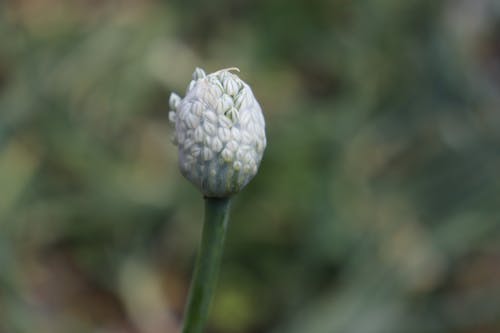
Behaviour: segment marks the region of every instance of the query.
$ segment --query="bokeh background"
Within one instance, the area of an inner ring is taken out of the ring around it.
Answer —
[[[0,2],[0,333],[80,333],[178,333],[202,226],[203,202],[199,193],[180,176],[167,118],[169,92],[184,93],[195,65],[210,71],[233,66],[241,68],[240,76],[251,85],[264,110],[267,123],[268,147],[258,175],[235,200],[220,278],[207,332],[218,333],[500,333],[500,2],[496,0],[283,0],[141,1],[13,0]]]

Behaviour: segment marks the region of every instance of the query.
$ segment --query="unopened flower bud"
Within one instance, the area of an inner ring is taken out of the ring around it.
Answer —
[[[170,107],[169,120],[175,127],[174,144],[178,145],[180,170],[183,175],[201,190],[206,197],[227,197],[240,191],[255,175],[262,158],[266,143],[264,118],[259,104],[255,98],[250,87],[236,75],[230,72],[236,68],[225,69],[206,75],[202,69],[196,68],[193,74],[193,79],[189,84],[186,95],[183,99],[173,93],[170,98]]]
[[[193,80],[197,80],[205,77],[206,75],[205,71],[202,69],[197,67],[193,73]]]
[[[180,96],[174,93],[171,93],[169,100],[169,103],[170,109],[175,111],[181,100]]]

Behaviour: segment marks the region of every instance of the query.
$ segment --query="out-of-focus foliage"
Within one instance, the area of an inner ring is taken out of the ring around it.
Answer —
[[[183,93],[195,65],[211,71],[238,65],[243,79],[251,84],[267,118],[268,147],[258,175],[236,199],[219,283],[211,317],[210,332],[363,333],[483,333],[500,332],[500,3],[496,0],[365,0],[113,1],[20,0],[0,2],[0,332],[64,333],[69,332],[177,332],[180,323],[201,227],[202,197],[180,176],[167,122],[169,92]]]

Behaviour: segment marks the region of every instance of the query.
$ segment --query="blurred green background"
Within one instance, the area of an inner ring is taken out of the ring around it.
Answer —
[[[178,332],[202,226],[203,202],[199,193],[178,173],[176,150],[169,140],[172,133],[167,120],[169,93],[173,91],[183,94],[196,65],[211,71],[237,65],[262,105],[267,123],[268,146],[258,175],[236,199],[208,333],[500,333],[500,3],[496,0],[309,0],[117,1],[17,0],[0,2],[0,332],[77,333],[173,333]]]

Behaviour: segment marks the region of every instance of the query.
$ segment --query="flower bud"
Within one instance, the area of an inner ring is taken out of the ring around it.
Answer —
[[[255,98],[250,87],[236,75],[230,72],[236,68],[224,69],[208,75],[200,68],[196,68],[193,74],[193,79],[189,84],[186,95],[183,99],[173,93],[170,98],[170,107],[169,120],[175,127],[174,144],[178,145],[179,157],[179,166],[182,174],[196,186],[208,197],[227,197],[240,191],[255,175],[262,158],[266,143],[264,118],[259,104]]]
[[[180,96],[174,93],[171,93],[169,100],[169,105],[171,110],[176,110],[176,109],[179,104],[181,100]]]

